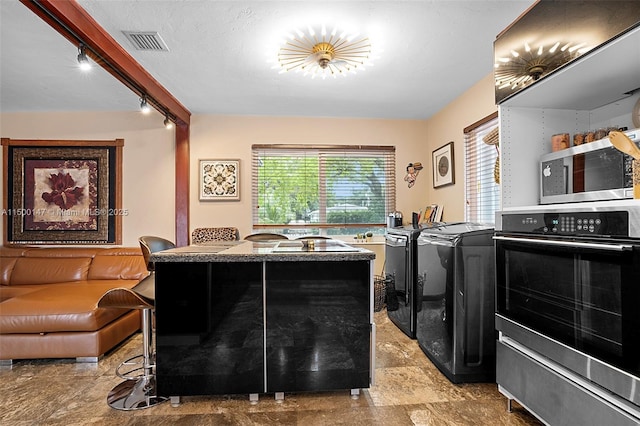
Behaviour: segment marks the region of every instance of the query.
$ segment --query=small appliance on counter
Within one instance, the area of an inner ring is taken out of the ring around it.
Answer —
[[[416,336],[420,347],[425,354],[452,383],[475,382],[492,382],[495,377],[495,363],[494,294],[495,262],[493,240],[494,228],[482,223],[449,223],[435,228],[422,230],[417,240],[417,317]]]
[[[387,226],[388,228],[401,227],[403,223],[403,216],[402,212],[398,211],[396,211],[389,214],[387,220]]]

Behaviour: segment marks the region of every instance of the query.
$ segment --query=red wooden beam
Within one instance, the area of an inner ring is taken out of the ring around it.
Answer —
[[[175,204],[176,234],[176,245],[179,247],[189,245],[190,238],[189,227],[189,193],[190,189],[189,178],[189,154],[190,127],[186,125],[180,124],[175,126],[176,138],[175,165]]]

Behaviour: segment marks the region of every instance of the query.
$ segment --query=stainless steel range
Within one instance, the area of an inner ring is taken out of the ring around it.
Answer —
[[[614,425],[640,425],[640,202],[635,200],[617,202],[548,206],[538,206],[530,209],[505,211],[497,215],[495,240],[496,254],[496,329],[500,332],[497,347],[496,380],[502,393],[518,401],[547,424]]]

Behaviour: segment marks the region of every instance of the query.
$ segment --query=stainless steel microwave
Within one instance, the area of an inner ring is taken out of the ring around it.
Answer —
[[[612,146],[608,138],[603,139],[543,155],[540,160],[539,174],[540,178],[540,203],[544,204],[608,200],[633,198],[632,177],[632,158],[622,153]],[[623,132],[638,145],[640,141],[640,128]]]

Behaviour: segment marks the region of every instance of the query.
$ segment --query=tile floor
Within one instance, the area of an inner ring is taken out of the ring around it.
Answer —
[[[506,412],[506,400],[497,390],[495,384],[451,384],[424,355],[415,341],[408,338],[391,323],[384,310],[374,315],[377,326],[376,384],[369,389],[363,390],[358,399],[352,399],[348,391],[321,393],[286,394],[283,402],[277,404],[273,394],[261,395],[258,405],[250,405],[247,395],[196,397],[183,397],[180,407],[172,407],[168,402],[143,410],[124,412],[111,409],[106,403],[106,394],[121,380],[114,376],[114,368],[120,361],[140,352],[141,334],[135,335],[95,364],[79,364],[72,360],[35,360],[14,362],[13,367],[0,367],[0,424],[7,426],[56,425],[243,425],[382,425],[387,426],[420,425],[440,426],[467,425],[541,425],[539,421],[515,403],[513,413]]]

